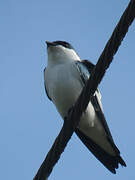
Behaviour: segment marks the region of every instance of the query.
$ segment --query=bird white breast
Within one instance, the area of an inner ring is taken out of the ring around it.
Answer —
[[[68,111],[76,101],[79,96],[81,92],[83,87],[82,82],[80,78],[79,73],[74,62],[73,63],[63,64],[56,65],[55,67],[51,68],[47,68],[46,71],[45,78],[47,90],[49,93],[49,95],[56,106],[57,109],[63,118],[66,116]],[[90,102],[89,106],[91,106],[91,123],[92,121],[92,116],[94,119],[95,112]],[[84,125],[84,120],[83,123]]]

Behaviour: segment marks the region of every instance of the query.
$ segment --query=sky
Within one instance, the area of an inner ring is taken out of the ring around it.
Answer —
[[[86,1],[70,0],[66,1],[62,0],[53,1],[49,0],[11,0],[5,0],[0,2],[0,172],[0,179],[7,180],[29,180],[33,178],[62,127],[63,121],[52,102],[48,100],[44,90],[43,70],[47,65],[47,54],[45,41],[66,40],[72,44],[82,59],[88,59],[96,63],[112,32],[128,4],[128,0],[119,1],[115,0],[111,1],[105,0]],[[48,180],[61,180],[59,179],[70,180],[74,179],[81,180],[97,179],[112,180],[125,180],[135,178],[134,171],[134,160],[135,145],[134,141],[135,135],[134,129],[135,125],[135,119],[134,115],[135,107],[135,85],[134,83],[135,73],[134,69],[135,65],[135,21],[131,26],[112,63],[100,85],[105,116],[108,123],[114,139],[121,152],[122,156],[126,162],[127,168],[118,168],[116,176],[111,173],[94,157],[74,134],[68,144],[60,159],[54,168]]]

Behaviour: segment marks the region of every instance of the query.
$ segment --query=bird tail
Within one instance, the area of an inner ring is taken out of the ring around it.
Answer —
[[[120,155],[120,153],[118,149],[117,155],[113,156],[109,154],[103,149],[92,140],[83,133],[78,129],[75,130],[77,131],[75,131],[77,135],[80,139],[86,146],[95,156],[108,170],[115,174],[116,174],[116,170],[119,166],[117,165],[121,164],[121,165],[126,167],[126,164]]]

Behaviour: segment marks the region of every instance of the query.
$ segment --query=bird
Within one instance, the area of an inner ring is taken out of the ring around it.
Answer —
[[[81,60],[78,54],[70,43],[63,41],[58,40],[56,41],[46,41],[47,47],[47,51],[48,59],[47,66],[44,70],[44,84],[46,93],[50,101],[52,101],[63,120],[66,118],[70,109],[75,103],[79,96],[83,88],[86,84],[89,78],[91,73],[95,66],[91,61],[85,60]],[[126,163],[121,156],[119,150],[115,144],[104,115],[103,108],[101,100],[101,94],[98,88],[97,88],[88,105],[86,110],[82,115],[80,119],[79,125],[76,127],[75,132],[78,137],[89,150],[108,170],[114,174],[116,174],[116,170],[119,166],[119,164],[126,167]]]

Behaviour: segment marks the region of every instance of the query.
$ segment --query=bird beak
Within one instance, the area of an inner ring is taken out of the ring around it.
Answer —
[[[55,46],[56,44],[54,42],[46,41],[47,47],[47,48],[51,46]]]

